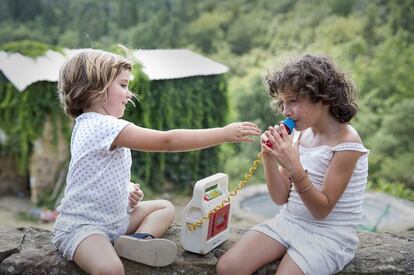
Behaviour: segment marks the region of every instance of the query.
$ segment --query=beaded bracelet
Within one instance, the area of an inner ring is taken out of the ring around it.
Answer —
[[[308,171],[307,168],[304,172],[305,174],[304,176],[298,179],[293,179],[293,178],[289,176],[289,179],[291,183],[295,183],[304,181],[307,177],[308,175]]]
[[[298,179],[296,179],[296,180],[291,177],[289,177],[290,182],[293,184],[304,181],[307,177],[308,175],[308,171],[307,169],[303,172],[305,172],[305,175],[302,177]],[[310,190],[313,186],[313,185],[311,182],[305,189],[301,190],[297,190],[295,186],[295,190],[300,194],[304,193]]]
[[[301,194],[306,192],[310,190],[313,186],[312,182],[311,184],[310,182],[309,186],[304,189],[299,191],[299,190],[296,191],[300,194]]]

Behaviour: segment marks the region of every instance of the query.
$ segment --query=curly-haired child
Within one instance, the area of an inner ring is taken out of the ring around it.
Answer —
[[[292,118],[297,123],[293,137],[289,136],[284,128],[279,126],[271,127],[262,135],[262,156],[266,183],[272,200],[279,205],[284,205],[283,209],[273,218],[255,226],[220,259],[217,268],[218,274],[250,274],[269,262],[281,259],[276,274],[311,274],[315,275],[332,274],[340,271],[353,259],[358,245],[357,228],[362,220],[362,207],[368,173],[368,151],[364,146],[357,132],[348,122],[358,113],[355,101],[355,88],[349,78],[337,68],[328,57],[305,55],[266,77],[269,92],[285,116]],[[269,141],[273,146],[266,146]]]

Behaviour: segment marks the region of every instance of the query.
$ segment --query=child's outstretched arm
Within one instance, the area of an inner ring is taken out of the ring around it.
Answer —
[[[260,129],[254,124],[250,122],[235,122],[224,127],[204,129],[178,129],[166,131],[160,131],[137,126],[131,123],[123,129],[114,141],[112,146],[121,146],[140,151],[155,152],[182,152],[206,148],[227,142],[252,142],[251,136],[256,136],[260,135]]]

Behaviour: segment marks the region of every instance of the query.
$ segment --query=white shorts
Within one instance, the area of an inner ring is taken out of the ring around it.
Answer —
[[[333,274],[338,272],[344,268],[354,257],[356,249],[356,245],[352,245],[355,249],[346,248],[342,246],[340,242],[337,242],[331,238],[323,237],[323,230],[319,234],[313,231],[308,230],[304,227],[304,223],[296,223],[285,218],[284,215],[279,214],[275,218],[268,220],[261,224],[254,226],[251,230],[260,232],[274,239],[287,248],[287,253],[306,275],[314,275]]]
[[[55,229],[54,234],[52,241],[60,252],[63,253],[63,257],[73,262],[74,253],[81,241],[90,236],[95,234],[99,234],[105,236],[112,243],[122,235],[126,233],[128,227],[128,223],[126,223],[126,226],[124,225],[114,229],[108,229],[107,227],[96,225],[83,225],[70,232],[57,229]]]

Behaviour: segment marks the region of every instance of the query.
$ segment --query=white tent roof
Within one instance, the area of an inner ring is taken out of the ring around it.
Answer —
[[[176,49],[174,50],[137,50],[134,54],[142,65],[144,73],[146,73],[150,80],[174,79],[195,76],[199,76],[223,74],[228,71],[228,67],[185,49]],[[44,56],[33,58],[25,56],[18,53],[8,53],[0,50],[0,69],[8,79],[19,91],[23,91],[27,87],[33,83],[40,81],[46,81],[57,82],[59,70],[65,61],[64,60],[85,49],[64,49],[65,56],[59,52],[48,50]]]
[[[35,82],[44,80],[49,81],[57,81],[60,66],[64,63],[65,57],[60,53],[48,50],[45,55],[35,59],[24,56],[18,53],[10,53],[0,52],[0,69],[9,80],[18,90],[23,91],[26,87]]]
[[[222,74],[228,71],[227,67],[200,55],[185,49],[165,49],[163,50],[137,50],[134,54],[143,66],[144,73],[146,73],[150,80],[173,79],[178,78],[182,78],[194,76],[201,76]]]

